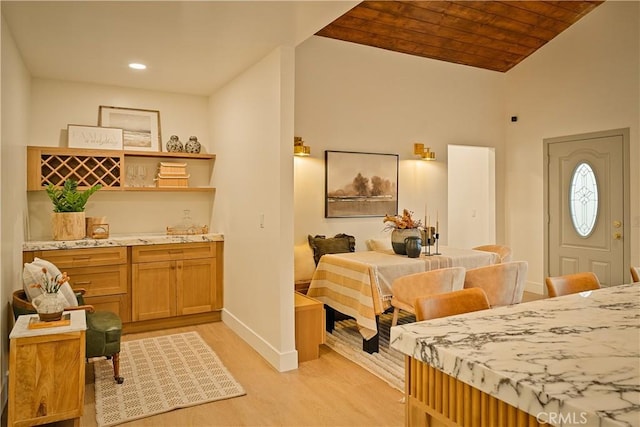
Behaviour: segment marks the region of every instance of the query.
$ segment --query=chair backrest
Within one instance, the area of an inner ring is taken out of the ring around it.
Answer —
[[[640,267],[635,267],[633,266],[630,268],[632,280],[635,284],[635,282],[640,282]]]
[[[493,252],[498,254],[500,258],[500,263],[509,262],[512,260],[512,250],[509,246],[501,245],[481,245],[483,246],[478,246],[471,249],[478,250],[488,252]]]
[[[570,274],[545,278],[545,282],[548,293],[550,297],[554,297],[582,292],[585,291],[600,289],[600,283],[596,275],[592,272],[582,272],[580,273]]]
[[[470,312],[482,310],[490,308],[489,301],[484,291],[480,288],[470,288],[451,292],[423,297],[417,298],[415,302],[416,316],[417,321],[439,318]]]
[[[482,288],[485,292],[492,307],[515,304],[522,301],[528,268],[528,263],[525,261],[513,261],[504,263],[491,265],[467,270],[465,275],[464,288]]]
[[[462,289],[464,283],[465,267],[451,267],[447,268],[433,270],[402,276],[394,280],[392,284],[392,305],[413,313],[415,312],[413,304],[418,297],[425,296]]]
[[[33,314],[36,313],[35,307],[27,300],[26,294],[24,290],[20,289],[13,292],[12,305],[13,314],[15,319],[16,319],[21,315]]]

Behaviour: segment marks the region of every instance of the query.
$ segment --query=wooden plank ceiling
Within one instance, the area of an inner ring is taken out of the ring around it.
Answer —
[[[588,13],[604,1],[565,0],[561,1],[364,1],[319,31],[317,35],[434,59],[502,72],[506,72]]]

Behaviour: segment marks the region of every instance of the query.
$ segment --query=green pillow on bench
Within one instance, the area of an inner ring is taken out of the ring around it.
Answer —
[[[313,249],[314,255],[314,260],[317,265],[321,257],[326,254],[345,253],[355,251],[355,237],[345,234],[338,234],[330,239],[322,235],[317,235],[314,237],[310,235],[308,237],[310,247]]]

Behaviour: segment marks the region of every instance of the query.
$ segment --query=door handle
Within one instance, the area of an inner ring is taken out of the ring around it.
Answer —
[[[622,236],[623,235],[619,232],[615,232],[614,234],[613,232],[613,238],[616,240],[621,240]]]

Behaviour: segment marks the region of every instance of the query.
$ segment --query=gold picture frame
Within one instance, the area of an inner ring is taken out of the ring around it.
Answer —
[[[98,122],[99,126],[121,128],[123,131],[123,150],[148,151],[157,152],[161,151],[161,137],[160,114],[158,110],[139,109],[122,107],[106,106],[99,106],[99,118]]]

